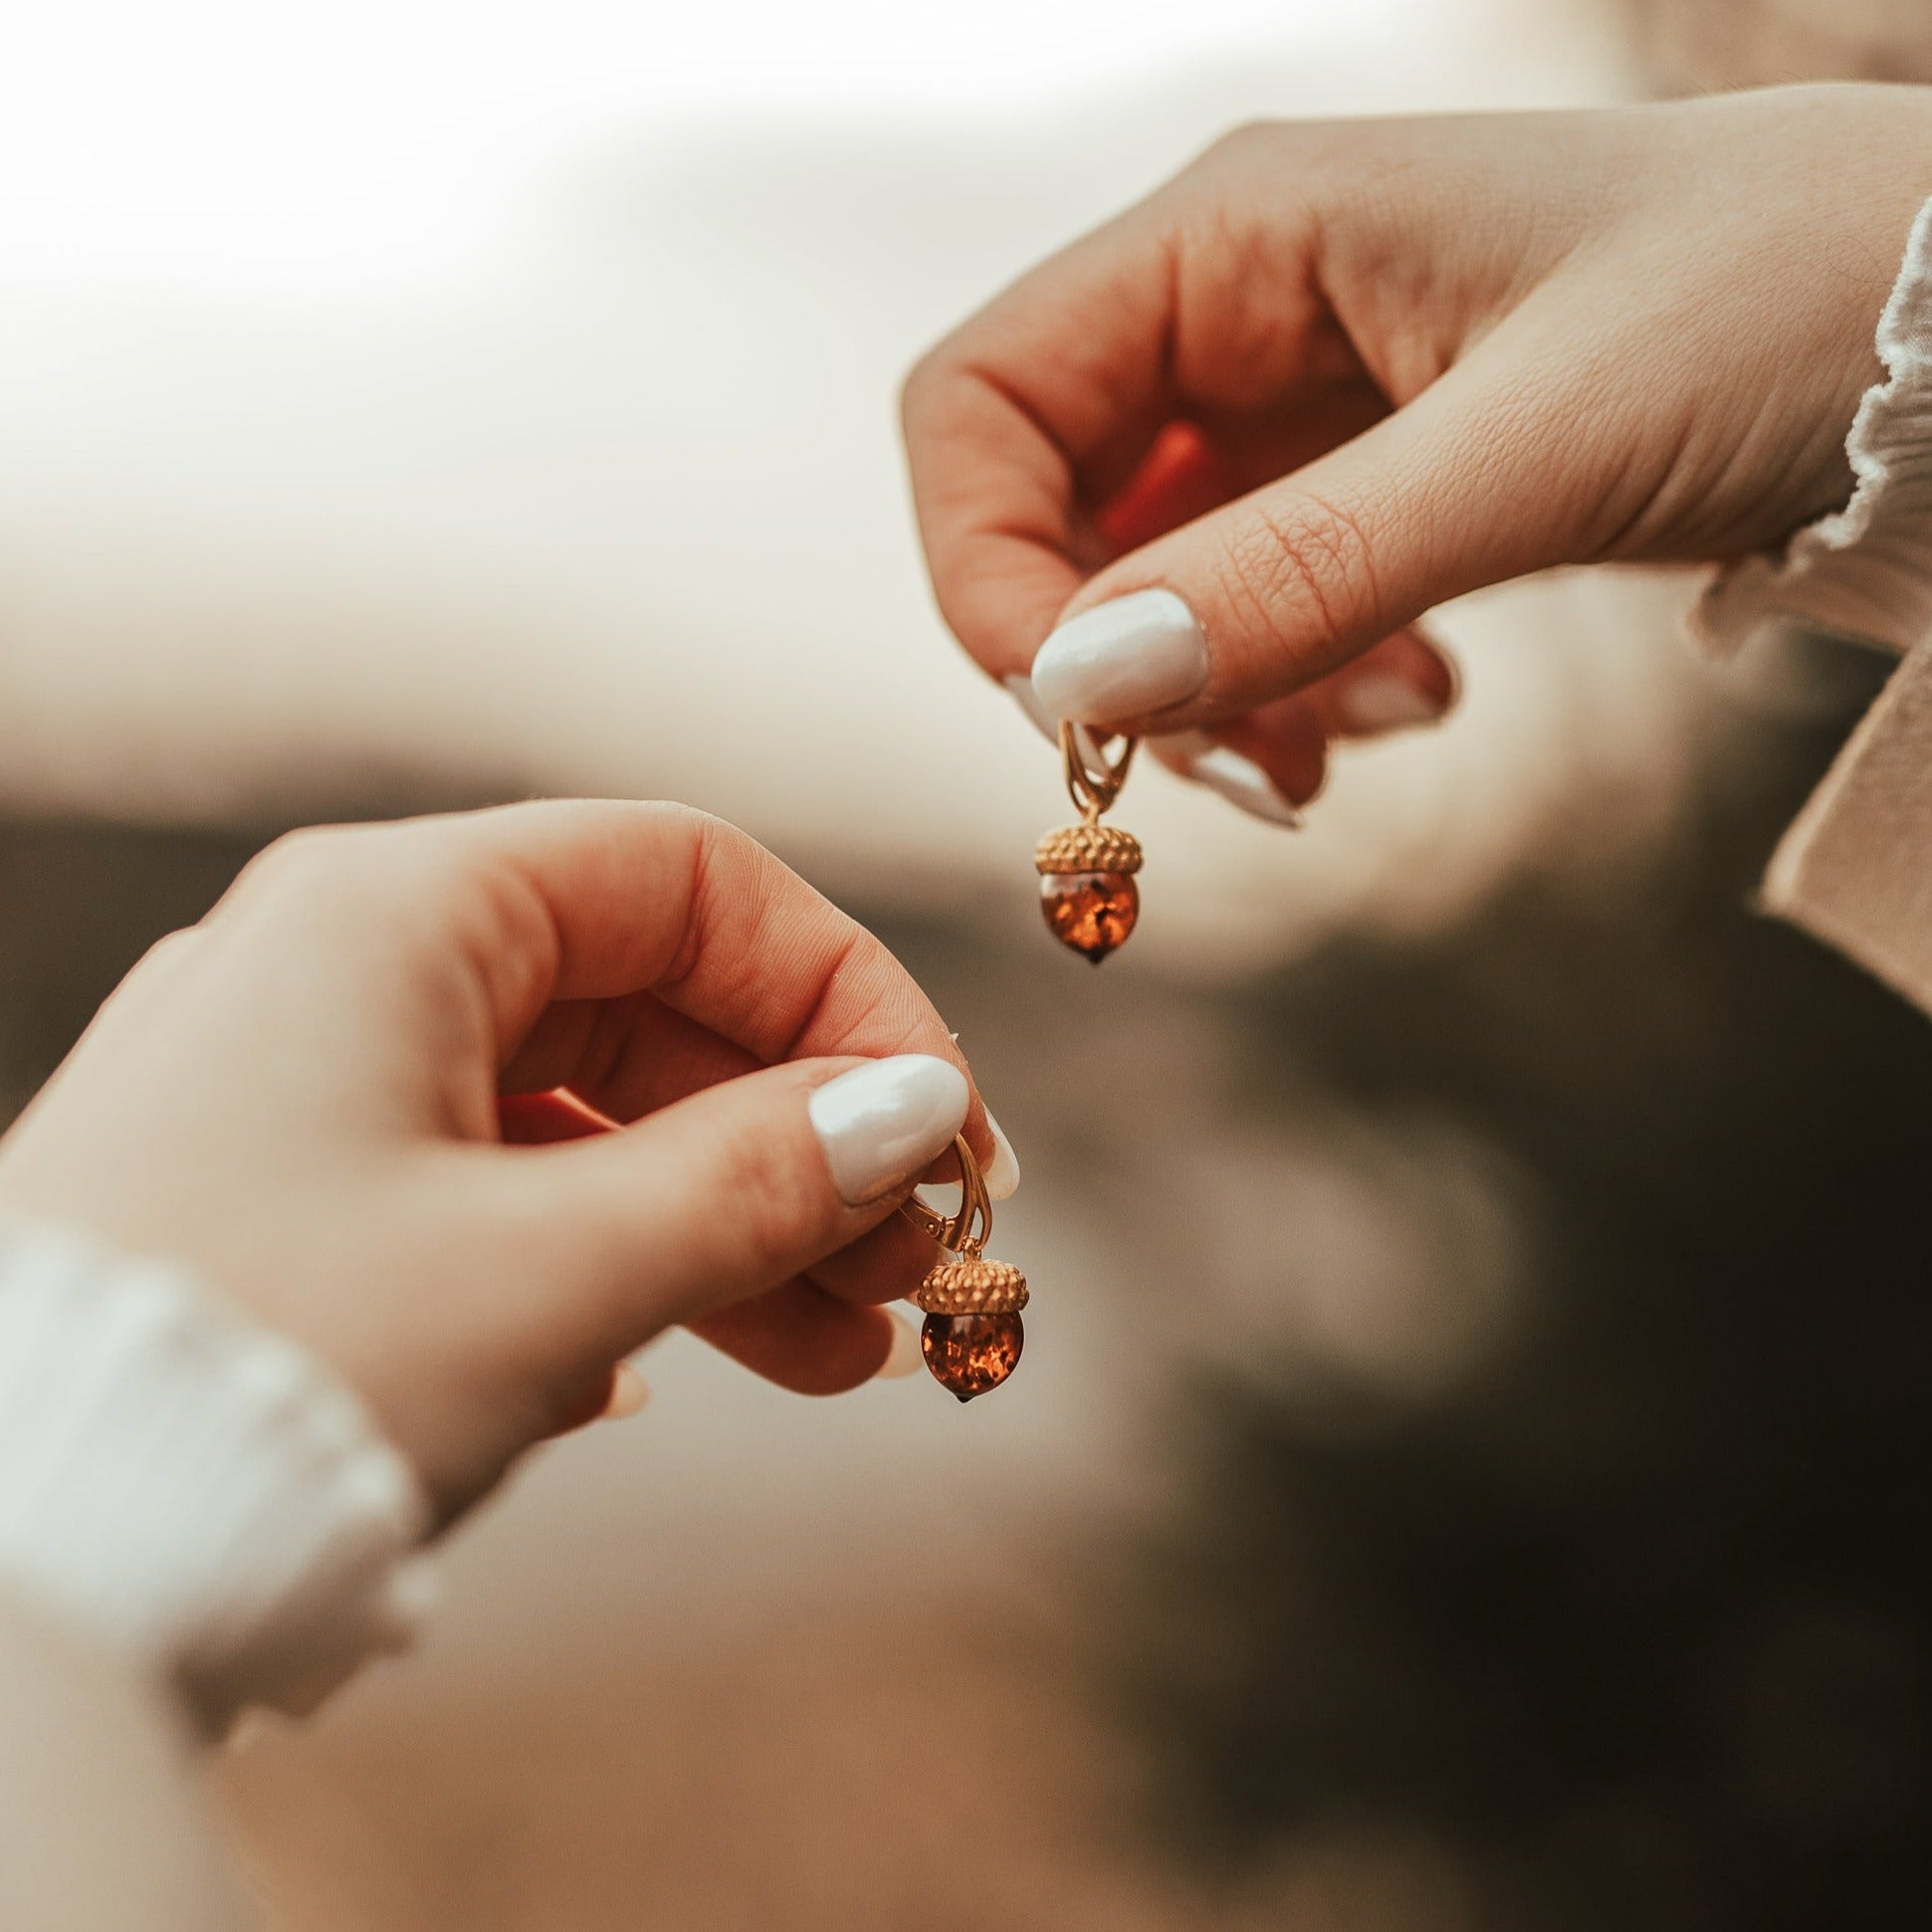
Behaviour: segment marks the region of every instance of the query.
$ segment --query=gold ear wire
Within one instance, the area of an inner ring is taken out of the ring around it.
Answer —
[[[902,1204],[900,1212],[950,1252],[975,1257],[981,1253],[992,1226],[991,1205],[979,1165],[964,1136],[956,1136],[955,1151],[961,1170],[962,1200],[956,1214],[948,1217],[913,1195]]]
[[[1068,791],[1086,823],[1091,823],[1112,806],[1125,782],[1139,742],[1133,738],[1122,739],[1120,752],[1110,760],[1106,749],[1111,740],[1095,741],[1085,729],[1070,721],[1061,721],[1059,734],[1064,775]],[[1092,751],[1094,761],[1090,763],[1086,752]]]

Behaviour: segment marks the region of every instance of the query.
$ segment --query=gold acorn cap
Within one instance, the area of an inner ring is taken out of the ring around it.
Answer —
[[[1036,870],[1043,875],[1101,872],[1131,875],[1141,870],[1144,850],[1132,833],[1110,825],[1084,823],[1051,831],[1038,840],[1035,856]]]
[[[1025,1307],[1030,1296],[1023,1273],[1010,1263],[974,1256],[966,1256],[935,1264],[911,1300],[926,1313],[941,1315],[991,1315],[1016,1313]]]

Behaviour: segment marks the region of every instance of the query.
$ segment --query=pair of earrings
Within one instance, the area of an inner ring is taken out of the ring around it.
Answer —
[[[962,1186],[960,1209],[949,1218],[914,1195],[901,1210],[952,1255],[932,1267],[912,1301],[925,1313],[921,1348],[929,1370],[964,1403],[999,1385],[1014,1371],[1024,1345],[1021,1313],[1030,1297],[1025,1277],[1016,1266],[983,1255],[993,1218],[980,1168],[963,1136],[954,1143]],[[1142,846],[1131,833],[1099,822],[1123,787],[1138,741],[1126,738],[1115,751],[1070,721],[1061,725],[1060,742],[1065,778],[1081,822],[1045,834],[1035,851],[1044,917],[1057,939],[1096,965],[1129,937],[1138,918]]]

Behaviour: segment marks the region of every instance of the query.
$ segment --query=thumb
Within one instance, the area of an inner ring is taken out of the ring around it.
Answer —
[[[1525,372],[1479,351],[1380,423],[1297,472],[1202,517],[1114,562],[1085,585],[1033,659],[1032,687],[1047,712],[1084,723],[1147,735],[1216,724],[1288,695],[1337,668],[1449,598],[1575,555],[1586,493],[1566,487],[1563,468],[1577,469],[1578,433],[1549,435],[1559,412],[1554,395],[1525,400]]]
[[[962,1130],[970,1104],[966,1079],[956,1065],[935,1056],[911,1054],[869,1061],[844,1059],[794,1062],[713,1085],[616,1132],[494,1155],[498,1204],[542,1233],[548,1264],[537,1292],[562,1353],[607,1363],[666,1328],[774,1287],[843,1247],[887,1216]]]

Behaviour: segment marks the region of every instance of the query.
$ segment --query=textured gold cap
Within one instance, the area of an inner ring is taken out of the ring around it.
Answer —
[[[1042,837],[1035,848],[1036,870],[1042,874],[1068,874],[1103,872],[1131,875],[1141,870],[1144,850],[1133,834],[1116,827],[1099,824],[1084,824],[1053,830]]]
[[[978,1257],[965,1257],[936,1264],[911,1300],[928,1314],[960,1315],[1016,1313],[1025,1307],[1030,1296],[1023,1273],[1010,1263]]]

